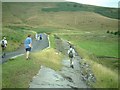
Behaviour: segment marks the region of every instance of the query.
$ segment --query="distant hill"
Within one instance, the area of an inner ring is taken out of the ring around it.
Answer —
[[[12,29],[15,27],[13,26],[18,26],[18,28],[27,26],[28,28],[35,27],[49,27],[62,28],[66,28],[70,29],[73,28],[81,30],[117,30],[118,24],[118,19],[117,21],[118,16],[117,15],[118,13],[116,8],[109,8],[93,6],[80,4],[76,3],[66,2],[56,2],[58,3],[52,2],[36,2],[32,3],[28,2],[3,2],[2,5],[2,16],[3,26],[6,26]]]
[[[120,19],[118,16],[118,8],[111,8],[103,7],[88,5],[82,4],[70,2],[60,2],[62,3],[57,3],[57,7],[51,8],[42,8],[43,11],[48,11],[46,12],[54,11],[52,12],[65,11],[85,11],[94,12],[102,15],[107,17],[116,19]]]

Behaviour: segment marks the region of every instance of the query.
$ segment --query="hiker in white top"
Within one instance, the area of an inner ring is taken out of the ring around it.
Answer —
[[[73,65],[73,59],[75,56],[75,51],[72,47],[71,45],[69,51],[68,49],[68,53],[70,60],[70,67],[74,68]]]
[[[1,42],[2,52],[2,58],[6,57],[5,56],[5,50],[7,46],[7,41],[5,36]]]
[[[35,36],[36,40],[38,40],[38,36],[37,32]]]

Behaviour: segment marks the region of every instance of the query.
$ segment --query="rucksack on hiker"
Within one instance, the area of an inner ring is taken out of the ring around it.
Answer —
[[[4,40],[2,40],[1,47],[4,47],[5,45]]]
[[[73,54],[72,50],[70,50],[69,55],[70,58],[73,58]]]

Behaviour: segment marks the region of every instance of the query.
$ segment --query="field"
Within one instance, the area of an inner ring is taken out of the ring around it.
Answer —
[[[60,54],[58,55],[56,51],[57,50],[55,50],[51,48],[47,49],[43,51],[34,53],[31,53],[31,57],[29,58],[32,58],[28,61],[29,60],[25,60],[25,55],[17,58],[16,59],[12,59],[2,65],[2,71],[3,69],[2,76],[2,87],[5,88],[28,88],[29,86],[29,84],[33,77],[34,76],[36,75],[41,67],[41,65],[43,65],[47,67],[49,67],[55,70],[61,70],[59,69],[63,66],[61,66],[62,55]],[[42,58],[39,58],[40,57]]]
[[[57,35],[63,39],[65,39],[71,42],[74,46],[79,54],[84,60],[86,62],[90,64],[96,76],[98,81],[97,82],[93,87],[98,88],[114,88],[118,87],[118,74],[119,58],[120,58],[118,54],[118,44],[119,36],[113,33],[118,31],[118,9],[112,8],[106,8],[93,6],[89,6],[80,4],[72,3],[3,3],[3,32],[2,30],[3,35],[1,36],[6,36],[9,42],[7,51],[13,51],[22,46],[23,46],[23,42],[26,37],[27,34],[30,33],[34,36],[34,34],[29,31],[34,31],[40,33],[45,33],[50,34],[51,45],[53,49],[54,47],[55,49],[54,36],[55,35]],[[20,59],[24,57],[19,57],[18,60],[14,60],[3,65],[3,69],[7,70],[9,71],[10,63],[22,63]],[[47,63],[48,66],[53,68],[55,69],[60,67],[52,67],[52,65],[49,65],[49,62],[43,62],[42,60],[42,64]],[[8,86],[4,85],[4,87],[9,87],[9,86],[13,87],[12,85],[8,85]],[[10,73],[4,72],[3,73],[3,74],[8,74]],[[39,68],[36,66],[32,68]],[[35,57],[38,55],[36,52]],[[108,30],[111,33],[107,33]],[[12,66],[16,67],[18,66],[14,65]],[[46,58],[42,58],[43,60]],[[32,61],[29,63],[33,63]],[[7,65],[8,67],[5,66]],[[109,72],[109,77],[108,75]],[[6,75],[4,76],[7,77]]]
[[[75,43],[81,47],[82,48],[87,50],[87,51],[92,53],[98,57],[103,57],[101,56],[106,57],[114,57],[118,58],[118,36],[108,34],[105,32],[100,33],[102,32],[84,32],[80,34],[69,34],[71,33],[67,34],[62,35],[61,33],[61,36],[63,36],[68,40],[73,42],[73,44]]]
[[[90,65],[91,65],[92,69],[96,76],[98,80],[97,81],[95,85],[93,85],[93,87],[100,88],[113,88],[118,87],[118,69],[119,65],[118,46],[118,37],[111,35],[110,35],[106,33],[100,33],[96,35],[97,34],[92,32],[88,33],[84,32],[85,33],[75,34],[76,33],[68,34],[57,34],[64,39],[66,39],[70,42],[72,43],[79,53],[79,54],[84,60],[86,62]],[[108,73],[110,74],[107,74]]]

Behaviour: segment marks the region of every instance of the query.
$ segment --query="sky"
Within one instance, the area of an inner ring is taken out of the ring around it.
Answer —
[[[80,3],[85,4],[93,5],[107,7],[111,7],[118,8],[118,3],[120,0],[0,0],[3,2],[63,2],[68,1]],[[119,9],[120,7],[120,2],[119,4]]]
[[[103,6],[103,7],[114,7],[114,8],[118,8],[118,3],[120,0],[66,0],[66,1],[77,2],[77,3],[82,3],[82,4],[96,5],[96,6]],[[120,4],[119,5],[120,5]],[[119,7],[120,7],[120,6]]]

